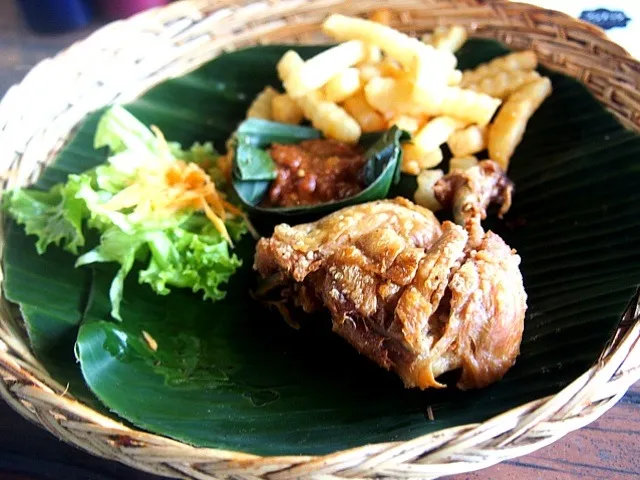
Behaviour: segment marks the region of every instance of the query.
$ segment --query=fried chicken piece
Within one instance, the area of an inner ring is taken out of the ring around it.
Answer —
[[[444,177],[442,188],[461,209],[456,214],[477,238],[472,244],[468,230],[450,222],[440,225],[433,213],[404,199],[384,200],[345,208],[316,222],[297,226],[279,225],[271,238],[259,240],[254,266],[263,278],[276,278],[287,286],[282,291],[307,312],[326,307],[331,314],[333,329],[359,351],[386,369],[395,371],[408,387],[445,387],[436,379],[447,371],[461,369],[461,375],[457,385],[460,389],[479,388],[500,379],[513,364],[518,353],[522,335],[526,298],[519,269],[520,258],[495,233],[478,231],[481,227],[475,216],[482,215],[488,201],[499,196],[509,198],[492,166],[478,165],[478,172],[467,173],[472,180],[464,181],[459,177]]]
[[[500,219],[510,208],[512,200],[513,185],[502,169],[496,162],[489,160],[483,160],[473,167],[465,170],[454,170],[436,182],[434,186],[434,194],[439,203],[445,208],[452,208],[456,224],[464,226],[471,236],[471,245],[478,245],[485,233],[480,222],[486,218],[486,209],[489,204],[496,203],[502,205],[498,214]]]

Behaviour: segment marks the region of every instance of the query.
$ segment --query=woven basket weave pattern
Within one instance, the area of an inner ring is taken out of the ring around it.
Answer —
[[[327,12],[360,15],[386,6],[396,12],[394,27],[418,35],[438,25],[462,24],[472,29],[474,36],[498,39],[515,49],[532,48],[546,66],[579,79],[629,128],[640,131],[640,65],[621,48],[605,39],[599,29],[561,14],[526,5],[447,0],[350,1],[326,0],[274,0],[255,2],[224,0],[196,0],[179,2],[107,26],[55,57],[38,64],[19,86],[12,87],[0,104],[0,176],[3,190],[35,181],[72,133],[74,127],[88,113],[109,103],[129,101],[158,83],[192,70],[222,52],[258,43],[293,42],[308,43],[322,40],[317,31]],[[157,474],[197,479],[230,478],[258,479],[382,477],[389,478],[431,478],[474,470],[531,452],[596,419],[614,405],[640,375],[640,326],[635,298],[617,334],[596,365],[557,395],[537,400],[482,423],[451,428],[405,442],[370,445],[327,456],[263,457],[211,449],[194,448],[162,437],[130,429],[83,406],[68,395],[64,387],[53,381],[32,354],[16,307],[0,299],[0,394],[21,414],[66,441],[92,453]]]

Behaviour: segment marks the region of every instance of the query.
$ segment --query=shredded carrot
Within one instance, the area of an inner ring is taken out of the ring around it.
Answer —
[[[224,223],[227,213],[247,219],[243,212],[222,198],[211,179],[202,167],[194,163],[188,163],[174,158],[164,137],[156,126],[151,127],[158,140],[163,154],[158,162],[139,168],[135,179],[131,184],[104,204],[104,208],[115,211],[132,208],[134,212],[146,215],[151,214],[161,215],[187,209],[202,211],[227,242],[232,246],[232,241]]]

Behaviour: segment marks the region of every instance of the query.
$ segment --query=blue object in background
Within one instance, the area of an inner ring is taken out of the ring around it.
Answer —
[[[18,0],[18,1],[28,25],[35,31],[45,33],[61,32],[71,30],[85,26],[92,20],[92,9],[88,0]]]

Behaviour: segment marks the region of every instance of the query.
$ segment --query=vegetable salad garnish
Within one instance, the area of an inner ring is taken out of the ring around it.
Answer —
[[[218,163],[218,156],[210,144],[195,144],[188,151],[173,143],[168,143],[156,127],[148,128],[122,107],[114,106],[104,114],[99,123],[94,140],[95,148],[108,147],[110,154],[107,163],[78,175],[69,175],[67,182],[53,186],[49,191],[30,189],[15,189],[5,194],[4,205],[14,219],[25,226],[26,233],[38,236],[36,247],[41,254],[53,243],[74,254],[80,254],[75,266],[109,262],[114,262],[120,265],[110,287],[111,313],[114,318],[121,319],[119,309],[123,297],[124,281],[138,259],[145,267],[138,272],[138,282],[147,284],[159,295],[169,294],[170,287],[187,288],[202,293],[205,299],[219,300],[226,294],[221,287],[242,263],[231,251],[233,245],[248,229],[243,212],[230,202],[225,192],[227,185]],[[86,227],[100,233],[99,244],[88,251],[85,247]]]

